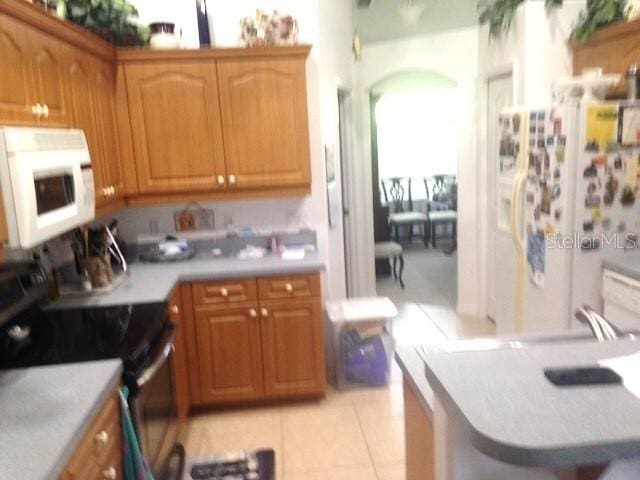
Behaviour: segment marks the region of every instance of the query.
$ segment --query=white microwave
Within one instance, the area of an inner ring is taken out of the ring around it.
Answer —
[[[0,127],[0,182],[10,247],[24,249],[33,247],[94,219],[95,211],[94,179],[88,147],[82,130],[50,128],[16,127]]]

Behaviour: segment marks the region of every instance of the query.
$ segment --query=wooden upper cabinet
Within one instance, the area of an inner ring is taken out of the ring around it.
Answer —
[[[311,184],[305,65],[306,56],[294,58],[260,58],[222,59],[218,61],[218,75],[226,157],[226,167],[230,188],[245,189],[291,187],[305,187]]]
[[[213,403],[256,399],[262,397],[264,393],[259,319],[256,306],[249,304],[239,304],[229,307],[200,307],[195,310],[195,319],[200,380],[200,395],[202,403]]]
[[[33,74],[35,84],[36,102],[41,104],[47,108],[47,113],[40,119],[40,123],[56,126],[68,126],[70,120],[64,84],[64,73],[70,50],[63,42],[57,40],[49,35],[33,30],[30,35],[32,52]]]
[[[124,193],[124,177],[122,167],[120,163],[120,151],[117,132],[117,126],[115,104],[115,67],[110,63],[98,61],[96,65],[93,88],[93,100],[100,142],[100,156],[106,189],[105,193],[108,202],[121,198]]]
[[[304,395],[324,393],[326,384],[325,371],[324,340],[321,309],[319,299],[261,302],[262,349],[263,353],[265,392],[267,397]]]
[[[127,64],[125,70],[139,187],[140,193],[155,193],[209,191],[224,187],[225,167],[215,62],[180,62],[168,61],[164,63]]]
[[[84,130],[92,162],[96,196],[96,202],[101,205],[105,200],[106,174],[102,154],[99,129],[96,116],[93,96],[95,68],[90,58],[76,51],[70,58],[66,71],[66,83],[68,88],[69,108],[71,117],[70,126]]]
[[[101,207],[110,203],[119,198],[123,192],[123,177],[119,161],[119,151],[116,127],[114,97],[115,93],[114,67],[108,63],[97,60],[73,49],[66,64],[65,78],[63,84],[67,85],[67,95],[70,114],[69,125],[84,130],[92,160],[97,206]]]
[[[29,45],[27,31],[23,24],[4,14],[0,14],[0,74],[2,78],[0,82],[0,120],[4,122],[19,123],[33,123],[35,118],[31,108],[35,103],[34,97],[35,93],[32,88],[33,82]]]

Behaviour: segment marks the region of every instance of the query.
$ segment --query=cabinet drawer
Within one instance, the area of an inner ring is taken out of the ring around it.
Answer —
[[[258,290],[260,300],[271,300],[291,298],[320,297],[320,283],[319,274],[309,274],[307,275],[287,276],[263,278],[258,280]]]
[[[238,302],[242,302],[253,301],[257,299],[256,279],[240,279],[238,280],[231,280],[195,283],[192,285],[193,289],[193,302],[196,306],[201,305],[224,304]]]
[[[66,480],[104,478],[104,471],[112,467],[116,470],[116,478],[121,478],[121,439],[119,405],[119,400],[116,392],[107,400],[87,431],[84,437],[76,449],[61,478]]]

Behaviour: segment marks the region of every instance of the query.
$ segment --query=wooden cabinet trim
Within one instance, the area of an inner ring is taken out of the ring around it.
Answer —
[[[134,47],[123,47],[117,48],[117,58],[119,62],[163,62],[169,60],[213,60],[225,58],[239,58],[250,59],[272,57],[296,57],[307,58],[313,46],[306,44],[301,45],[289,46],[265,47],[245,48],[241,47],[235,48],[211,48],[168,50],[154,50],[146,48]]]
[[[116,48],[88,30],[71,22],[63,20],[54,15],[43,12],[43,9],[23,0],[1,0],[0,5],[0,11],[33,27],[40,31],[45,32],[67,43],[106,60],[112,61],[116,60]]]
[[[187,355],[187,360],[189,383],[190,404],[198,404],[201,400],[201,395],[199,371],[199,364],[197,336],[195,322],[195,314],[192,296],[192,285],[188,283],[180,284],[180,295],[183,309],[182,312],[182,320],[185,327],[185,340]]]
[[[167,303],[169,319],[176,328],[176,334],[174,342],[173,363],[172,363],[178,415],[179,420],[186,420],[188,417],[190,400],[189,397],[189,380],[185,323],[183,317],[184,307],[182,301],[180,287],[176,287],[172,292]]]

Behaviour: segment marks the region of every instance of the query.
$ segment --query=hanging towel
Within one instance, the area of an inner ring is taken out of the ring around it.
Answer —
[[[124,480],[155,480],[142,455],[132,420],[127,400],[129,393],[127,386],[123,386],[120,390],[120,400],[121,420],[123,444],[123,466]]]

